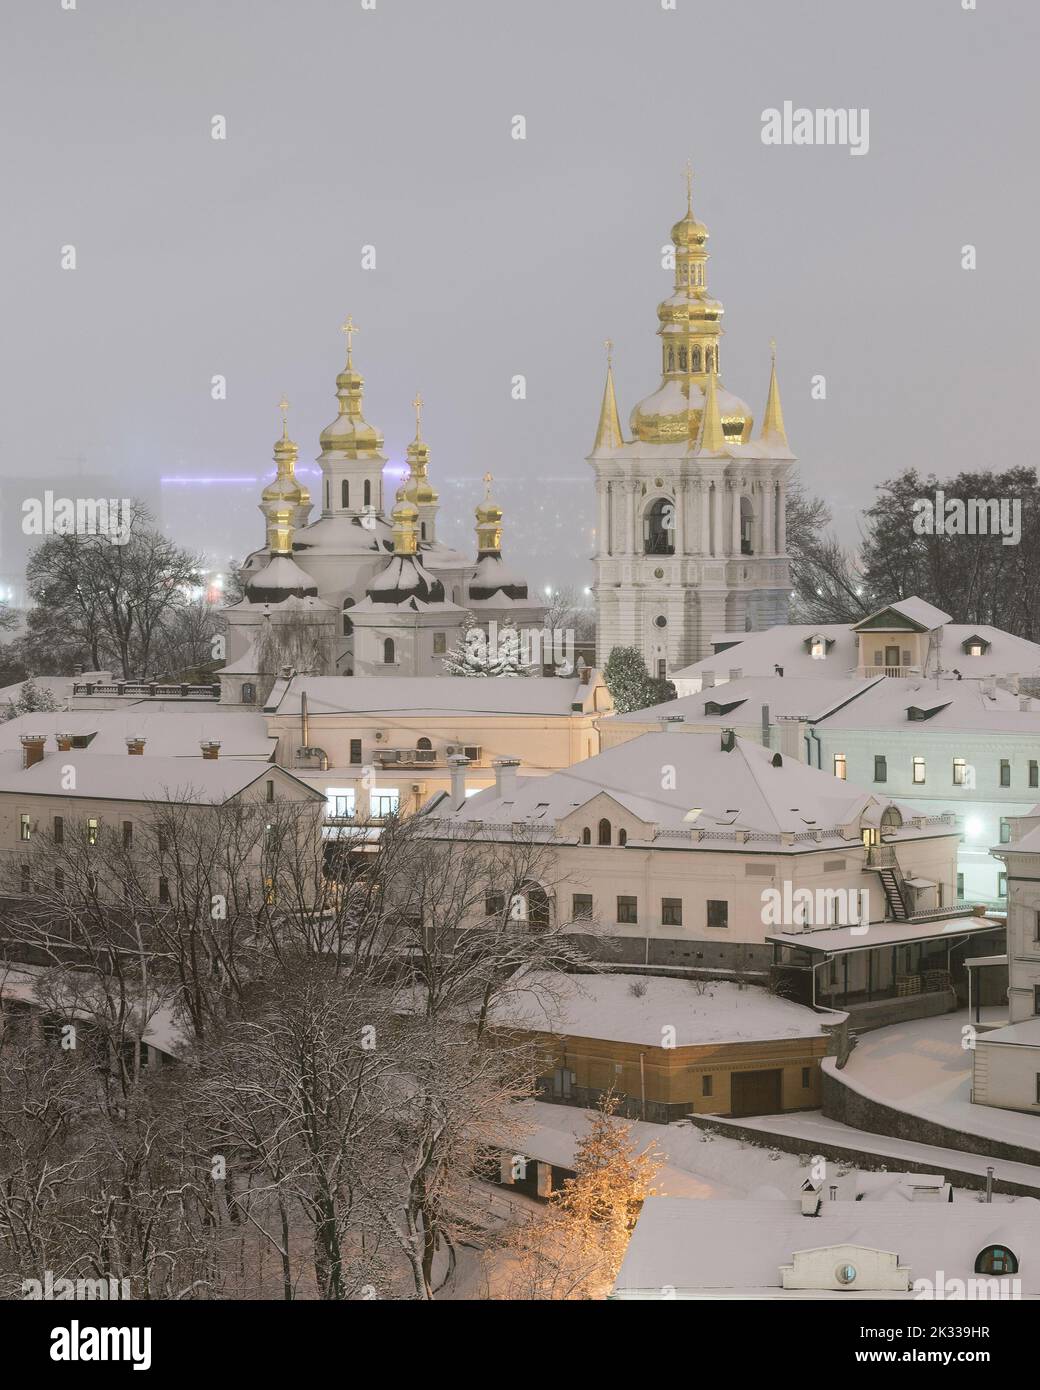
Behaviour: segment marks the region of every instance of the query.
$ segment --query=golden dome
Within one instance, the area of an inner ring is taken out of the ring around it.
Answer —
[[[403,486],[396,492],[396,502],[391,515],[394,522],[413,523],[418,520],[418,510],[407,494],[407,486]]]
[[[322,450],[341,452],[353,457],[377,453],[383,448],[383,438],[379,431],[364,420],[362,409],[364,381],[361,375],[354,370],[352,360],[352,336],[358,331],[349,316],[342,328],[347,336],[347,360],[344,368],[336,377],[336,392],[339,402],[338,417],[321,432],[320,439]]]
[[[262,503],[278,503],[295,507],[309,506],[311,500],[309,491],[295,476],[295,468],[298,458],[298,446],[287,436],[287,419],[288,403],[283,396],[280,406],[283,413],[283,433],[274,446],[274,460],[276,464],[276,476],[263,490],[261,495]]]
[[[671,240],[678,249],[702,248],[709,237],[708,229],[693,216],[692,211],[688,210],[687,214],[671,228]]]

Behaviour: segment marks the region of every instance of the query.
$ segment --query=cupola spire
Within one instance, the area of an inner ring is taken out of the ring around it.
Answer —
[[[624,444],[621,428],[615,390],[612,366],[613,342],[607,338],[605,345],[607,352],[607,373],[598,425],[592,453],[619,448]]]
[[[766,405],[761,428],[762,441],[779,444],[787,449],[788,443],[784,423],[776,372],[776,343],[773,339],[770,344],[771,350],[771,371]]]

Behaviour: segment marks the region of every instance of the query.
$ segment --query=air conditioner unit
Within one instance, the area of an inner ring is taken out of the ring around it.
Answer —
[[[375,734],[375,741],[379,742],[383,741],[385,737],[384,733],[381,731],[377,731]]]
[[[411,789],[413,793],[418,794],[424,793],[426,789],[426,783],[416,783],[411,785]]]
[[[472,762],[480,761],[482,757],[482,747],[478,745],[468,745],[463,748],[464,755]]]
[[[449,756],[458,754],[460,750],[458,746],[453,744],[448,744],[446,747],[446,755]]]

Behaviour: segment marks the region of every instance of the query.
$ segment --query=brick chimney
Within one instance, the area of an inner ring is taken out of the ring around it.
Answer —
[[[58,751],[67,752],[72,750],[74,735],[70,732],[61,732],[56,734],[56,739]]]
[[[202,740],[200,744],[203,760],[217,760],[219,755],[219,750],[221,745],[220,741],[214,740]]]
[[[28,768],[43,760],[46,734],[24,734],[19,737],[23,748],[23,768]]]
[[[128,755],[143,755],[146,741],[143,737],[128,737],[125,741]]]

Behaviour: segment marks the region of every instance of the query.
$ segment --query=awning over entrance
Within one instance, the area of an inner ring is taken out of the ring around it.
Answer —
[[[985,917],[967,916],[940,919],[929,922],[893,922],[872,924],[865,928],[861,926],[836,927],[798,932],[777,933],[765,936],[767,942],[823,955],[852,951],[870,950],[919,942],[937,943],[961,939],[967,936],[994,932],[1005,925],[1004,919],[995,920]]]

